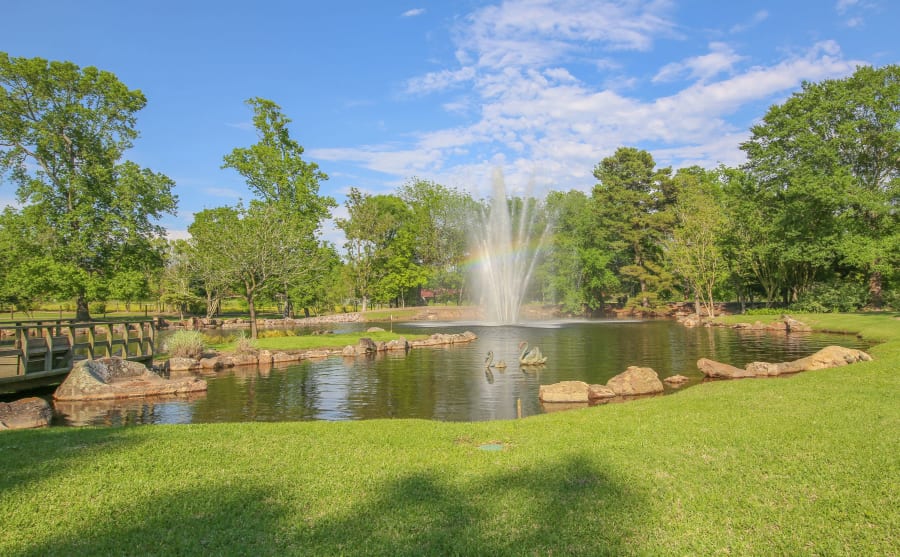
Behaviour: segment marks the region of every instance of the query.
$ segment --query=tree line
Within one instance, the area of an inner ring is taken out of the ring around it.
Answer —
[[[490,206],[470,193],[415,177],[390,194],[374,195],[352,188],[345,202],[347,217],[335,221],[347,240],[340,248],[321,240],[322,225],[338,204],[319,190],[328,174],[303,158],[304,148],[290,135],[290,120],[273,100],[249,98],[257,142],[223,155],[222,168],[242,175],[253,197],[246,202],[195,213],[188,240],[167,241],[158,220],[178,208],[172,179],[123,158],[137,137],[136,114],[147,102],[140,90],[130,90],[111,73],[66,62],[13,58],[0,52],[0,170],[8,183],[16,185],[17,207],[7,206],[0,217],[0,304],[27,309],[51,300],[74,300],[78,319],[90,319],[90,303],[110,299],[128,302],[155,299],[179,309],[215,316],[227,297],[242,297],[254,318],[259,301],[277,301],[286,315],[331,312],[336,306],[415,305],[430,300],[461,303],[479,299],[469,283],[470,232]],[[716,300],[792,305],[814,312],[900,305],[900,229],[898,211],[900,169],[900,66],[877,67],[861,67],[848,78],[811,83],[765,113],[741,147],[748,161],[739,167],[660,169],[648,151],[624,145],[593,168],[595,183],[590,190],[552,191],[543,199],[508,199],[510,212],[533,208],[550,232],[527,297],[574,314],[597,314],[613,303],[652,313],[672,301],[693,301],[698,312],[714,313]]]

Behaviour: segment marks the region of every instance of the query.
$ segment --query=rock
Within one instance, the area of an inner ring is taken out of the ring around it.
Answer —
[[[309,359],[316,359],[327,358],[330,354],[329,350],[309,350],[303,354],[303,357]]]
[[[287,363],[296,362],[301,359],[301,354],[297,353],[275,352],[273,355],[273,363],[277,364],[280,363]]]
[[[747,371],[758,376],[776,376],[782,374],[824,369],[843,366],[854,363],[872,360],[871,356],[863,351],[836,346],[828,346],[809,356],[791,362],[777,363],[755,362],[748,364]]]
[[[589,400],[592,402],[609,399],[616,397],[616,393],[610,388],[605,385],[597,384],[589,385],[588,396]]]
[[[810,326],[795,319],[788,315],[783,315],[782,319],[788,332],[809,332],[813,329]]]
[[[674,386],[679,386],[689,381],[688,377],[679,374],[664,378],[663,381],[665,383]]]
[[[258,365],[263,366],[271,366],[273,362],[273,353],[268,350],[261,350],[258,354],[257,359]]]
[[[169,359],[167,363],[168,372],[188,372],[198,370],[201,368],[201,364],[196,360],[189,358],[175,357]]]
[[[681,321],[680,319],[682,325],[689,328],[693,328],[699,326],[701,322],[700,318],[695,315],[685,316]]]
[[[563,382],[547,385],[541,385],[539,388],[539,399],[543,402],[555,403],[564,402],[582,402],[587,403],[589,400],[589,387],[587,383],[580,381],[563,381]]]
[[[787,332],[787,324],[783,321],[775,321],[765,326],[766,330],[782,331]]]
[[[644,367],[630,366],[624,372],[617,375],[607,382],[607,386],[620,396],[628,396],[659,393],[663,392],[664,388],[657,374],[652,368]]]
[[[698,369],[706,376],[712,378],[725,378],[732,379],[739,378],[754,377],[755,374],[746,370],[705,358],[701,358],[697,363]]]
[[[63,383],[59,386],[54,394],[55,400],[96,400],[145,396],[177,394],[200,391],[205,391],[207,387],[206,381],[192,376],[179,379],[166,379],[150,371],[142,364],[115,357],[96,360],[84,360],[77,362]]]
[[[218,371],[224,367],[223,363],[219,357],[209,357],[200,359],[200,368],[204,370],[214,371]]]
[[[46,400],[36,397],[28,397],[8,403],[0,402],[0,430],[29,429],[49,426],[54,411]]]
[[[244,366],[257,365],[259,360],[257,354],[253,353],[237,353],[231,356],[233,366]]]
[[[411,348],[408,342],[405,338],[403,338],[392,340],[387,342],[386,347],[387,351],[398,351],[400,350],[407,351]]]
[[[385,332],[385,330],[383,328],[379,327],[371,327],[367,329],[366,328],[366,332],[372,333],[373,332]]]

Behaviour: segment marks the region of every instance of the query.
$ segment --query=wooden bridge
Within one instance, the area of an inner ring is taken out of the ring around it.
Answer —
[[[77,360],[118,356],[150,365],[153,361],[157,328],[155,318],[123,321],[108,321],[76,322],[72,320],[56,320],[0,322],[0,393],[9,393],[48,384],[61,382]]]

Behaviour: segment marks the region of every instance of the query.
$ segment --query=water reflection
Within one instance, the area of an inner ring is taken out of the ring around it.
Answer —
[[[831,343],[854,348],[867,348],[857,337],[842,335],[800,334],[708,328],[688,329],[674,322],[662,321],[553,321],[501,326],[457,322],[392,324],[395,332],[420,333],[431,327],[450,334],[472,329],[480,338],[466,345],[414,349],[407,355],[392,353],[356,358],[337,357],[262,368],[233,368],[204,376],[210,387],[205,396],[190,400],[119,403],[98,409],[93,419],[87,410],[56,409],[67,416],[65,424],[104,424],[322,420],[352,420],[382,418],[417,418],[450,421],[475,421],[516,418],[518,399],[524,417],[558,409],[540,405],[537,395],[539,385],[568,380],[603,383],[630,365],[653,367],[662,378],[679,373],[689,378],[688,386],[703,380],[695,362],[702,356],[742,367],[752,361],[787,361],[806,356]],[[546,365],[534,367],[518,366],[518,343],[523,340],[539,347],[548,358]],[[505,360],[510,367],[485,369],[485,355],[493,350],[496,361]],[[667,392],[677,390],[666,385]]]

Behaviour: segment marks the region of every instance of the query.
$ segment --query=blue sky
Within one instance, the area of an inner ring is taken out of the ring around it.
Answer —
[[[149,102],[137,119],[141,137],[126,157],[176,180],[180,214],[163,222],[173,237],[182,237],[194,212],[250,198],[238,174],[220,168],[225,153],[256,141],[245,99],[258,96],[276,101],[292,121],[291,134],[330,177],[320,190],[341,202],[351,186],[373,193],[389,192],[415,176],[466,190],[481,198],[489,194],[491,170],[500,166],[512,191],[592,188],[592,168],[621,145],[649,149],[659,165],[734,165],[744,161],[738,146],[767,108],[799,90],[801,82],[847,76],[861,64],[879,66],[898,63],[900,3],[895,0],[786,0],[758,2],[639,0],[615,1],[558,0],[460,1],[193,1],[5,0],[0,49],[16,57],[44,57],[112,71],[130,88],[143,90]],[[13,185],[1,185],[0,202],[13,198]],[[341,237],[328,225],[325,236],[340,245]]]

